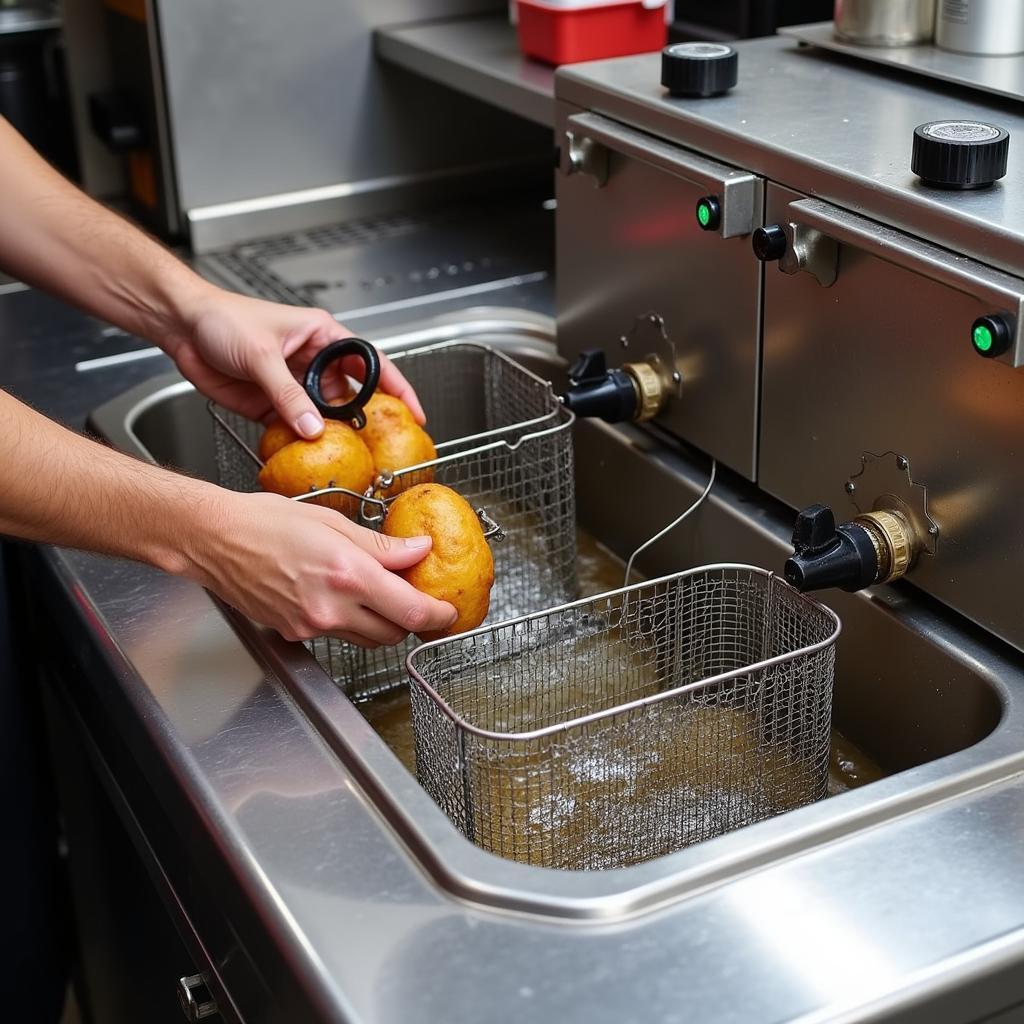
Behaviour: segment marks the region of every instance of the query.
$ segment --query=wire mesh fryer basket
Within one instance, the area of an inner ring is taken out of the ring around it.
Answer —
[[[420,483],[428,470],[436,481],[455,489],[475,507],[482,506],[500,526],[506,539],[491,546],[496,566],[488,621],[497,621],[575,598],[577,592],[574,470],[571,428],[574,417],[557,398],[551,385],[499,351],[473,342],[445,342],[394,354],[392,358],[416,390],[429,418],[427,426],[436,444],[438,459],[394,473],[397,482]],[[413,638],[396,647],[370,651],[324,636],[307,644],[316,658],[352,699],[364,699],[406,682],[405,658],[417,643]],[[219,481],[234,490],[255,491],[260,461],[256,452],[263,427],[211,403]],[[362,502],[363,524],[379,528],[382,517],[381,504]],[[351,509],[357,502],[345,499]]]
[[[563,869],[605,869],[643,862],[825,797],[827,789],[835,644],[841,627],[835,614],[765,570],[739,565],[715,565],[692,570],[422,646],[409,656],[409,670],[418,777],[425,789],[467,837],[486,850],[519,862]]]

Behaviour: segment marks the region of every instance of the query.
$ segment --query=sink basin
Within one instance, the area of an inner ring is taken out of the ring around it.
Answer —
[[[567,917],[608,919],[645,910],[771,859],[786,856],[1024,768],[1024,675],[1020,659],[905,587],[854,595],[828,593],[826,600],[844,621],[837,662],[834,725],[891,775],[883,780],[642,865],[600,872],[561,872],[506,862],[473,847],[423,793],[303,647],[276,639],[237,616],[234,625],[262,654],[340,758],[354,770],[370,797],[439,884],[463,898],[517,910]],[[635,428],[580,422],[576,429],[577,497],[579,524],[621,558],[675,517],[705,486],[707,468],[703,459]],[[725,476],[696,515],[645,553],[639,569],[657,576],[707,562],[732,561],[779,568],[785,556],[792,512],[771,504],[748,483]],[[211,429],[204,400],[182,379],[166,374],[95,411],[90,422],[94,430],[125,450],[215,480]],[[509,310],[480,310],[427,322],[374,341],[386,352],[459,336],[498,346],[542,376],[556,379],[565,372],[552,342],[553,325],[547,318]],[[638,496],[636,501],[608,500],[611,492]]]

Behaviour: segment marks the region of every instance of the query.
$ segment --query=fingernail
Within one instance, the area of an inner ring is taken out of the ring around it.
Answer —
[[[418,549],[422,549],[431,545],[431,538],[428,536],[418,536],[404,539],[404,543],[407,548]]]
[[[453,613],[447,625],[449,626],[455,623],[459,616],[459,612],[458,609],[453,609]]]
[[[319,416],[311,412],[306,412],[300,416],[296,424],[298,432],[306,438],[313,438],[319,435],[323,427],[323,421]]]

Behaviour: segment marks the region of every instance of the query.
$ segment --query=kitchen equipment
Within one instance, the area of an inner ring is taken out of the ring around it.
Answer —
[[[1024,52],[1024,5],[1018,0],[939,0],[935,32],[936,43],[941,48],[955,52],[980,55],[1010,55]]]
[[[930,41],[934,34],[936,0],[835,0],[835,33],[842,40],[864,45],[899,47]]]
[[[658,50],[664,46],[667,38],[666,10],[668,0],[518,0],[518,37],[521,50],[527,55],[555,65]]]
[[[769,571],[741,565],[718,565],[699,568],[421,646],[408,658],[418,780],[466,836],[486,850],[520,862],[564,869],[606,869],[642,862],[819,799],[826,793],[835,645],[841,627],[834,612],[807,600]]]
[[[439,455],[436,460],[379,478],[382,489],[432,469],[435,480],[458,491],[474,506],[484,506],[489,517],[484,526],[499,524],[505,539],[493,546],[495,577],[488,621],[512,617],[576,597],[575,502],[571,427],[576,417],[560,403],[550,384],[497,350],[476,343],[445,342],[397,353],[394,360],[416,390],[429,418],[428,425]],[[334,638],[318,638],[308,644],[314,655],[349,696],[356,699],[387,690],[405,682],[404,658],[417,642],[413,638],[396,647],[368,651]],[[211,403],[219,480],[234,490],[255,491],[260,460],[255,453],[263,427]],[[361,499],[362,522],[373,529],[381,527],[389,499],[334,489],[330,492]]]

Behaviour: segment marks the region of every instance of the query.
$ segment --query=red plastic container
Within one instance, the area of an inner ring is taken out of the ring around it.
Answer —
[[[518,0],[516,5],[520,49],[528,56],[556,65],[660,50],[667,42],[666,0]]]

